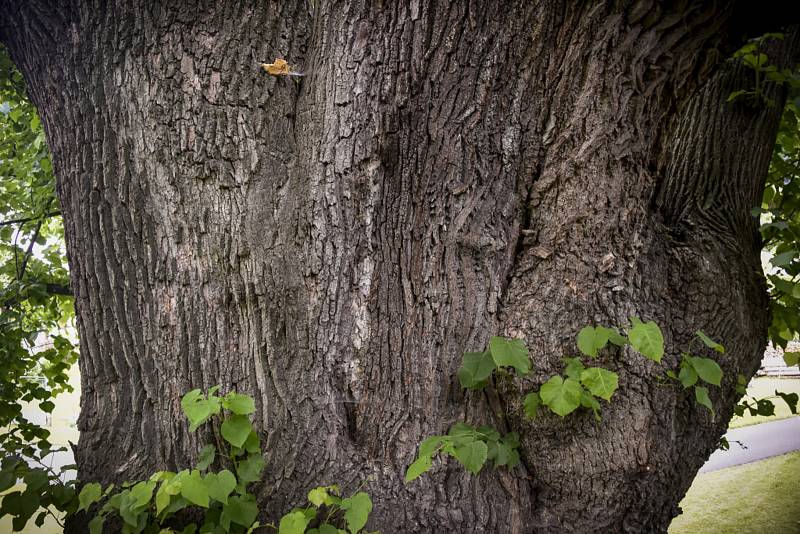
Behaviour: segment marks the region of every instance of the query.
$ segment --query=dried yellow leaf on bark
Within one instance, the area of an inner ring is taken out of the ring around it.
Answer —
[[[265,63],[261,64],[262,68],[271,75],[276,76],[285,76],[290,75],[291,71],[288,63],[284,59],[278,58],[272,63]]]

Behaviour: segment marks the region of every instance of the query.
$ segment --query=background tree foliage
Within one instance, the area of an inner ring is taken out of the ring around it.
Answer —
[[[769,336],[772,343],[783,348],[800,334],[800,231],[800,140],[798,119],[800,115],[800,89],[795,85],[785,107],[770,166],[761,207],[754,208],[754,214],[763,216],[761,229],[764,249],[771,253],[771,272],[767,275],[770,290],[772,321],[769,331]],[[797,365],[797,353],[787,352],[785,358],[787,365]]]
[[[77,358],[76,350],[69,338],[59,334],[74,314],[63,245],[63,234],[49,152],[36,110],[26,97],[23,78],[10,61],[4,48],[0,47],[0,370],[0,454],[3,458],[0,474],[0,491],[4,491],[21,479],[26,483],[26,491],[20,495],[10,494],[3,498],[0,515],[14,514],[14,528],[21,528],[38,509],[50,505],[67,512],[74,496],[74,487],[62,483],[61,474],[47,469],[42,460],[51,450],[48,431],[23,416],[23,402],[36,402],[43,412],[53,412],[55,395],[70,388],[67,372]],[[41,524],[47,512],[42,512],[36,523]]]

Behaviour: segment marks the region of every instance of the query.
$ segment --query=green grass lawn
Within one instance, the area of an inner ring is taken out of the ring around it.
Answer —
[[[684,513],[675,519],[669,529],[669,534],[785,534],[800,533],[800,508],[797,501],[797,493],[800,486],[800,451],[752,463],[698,475],[681,504]]]
[[[748,386],[747,393],[747,400],[750,401],[754,398],[764,398],[774,396],[776,390],[787,393],[798,393],[800,396],[800,379],[779,378],[767,377],[760,377],[752,380]],[[786,403],[780,398],[771,399],[775,406],[775,415],[770,417],[760,416],[751,416],[747,411],[743,417],[734,416],[729,425],[729,429],[737,428],[763,422],[791,417],[792,415]]]

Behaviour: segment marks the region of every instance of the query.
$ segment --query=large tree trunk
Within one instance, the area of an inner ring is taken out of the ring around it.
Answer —
[[[201,441],[187,434],[178,401],[184,391],[218,385],[255,395],[269,468],[258,492],[271,519],[299,503],[312,485],[337,482],[351,490],[363,481],[376,504],[370,526],[385,532],[664,532],[692,478],[717,443],[731,414],[736,373],[753,374],[764,346],[767,316],[756,226],[749,213],[759,197],[780,110],[725,104],[728,93],[751,83],[746,72],[722,61],[733,47],[731,6],[686,2],[673,12],[656,2],[386,2],[150,2],[133,0],[68,2],[2,2],[1,36],[25,75],[43,117],[57,173],[81,336],[82,407],[77,455],[81,479],[109,482],[187,466]],[[585,324],[621,325],[634,314],[662,325],[669,349],[664,366],[676,368],[680,350],[699,328],[726,344],[725,379],[712,418],[682,390],[661,385],[663,367],[624,350],[601,362],[620,373],[620,389],[598,425],[590,416],[522,418],[521,396],[561,369],[560,359],[575,352],[574,335]],[[438,463],[430,474],[407,486],[402,478],[420,440],[459,421],[488,422],[523,435],[523,466],[470,475],[454,463]],[[481,350],[494,333],[526,338],[535,373],[487,395],[462,391],[455,377],[464,350]],[[267,76],[257,64],[281,56],[307,73],[300,81]],[[774,60],[798,50],[794,37],[784,40]]]

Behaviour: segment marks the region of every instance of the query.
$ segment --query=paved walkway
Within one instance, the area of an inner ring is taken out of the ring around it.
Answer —
[[[714,452],[704,466],[700,469],[701,473],[752,462],[800,449],[800,417],[795,416],[787,419],[753,425],[732,430],[725,435],[731,445],[728,451],[718,450]]]

